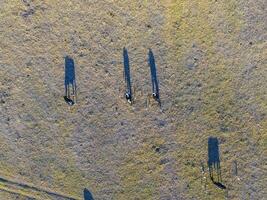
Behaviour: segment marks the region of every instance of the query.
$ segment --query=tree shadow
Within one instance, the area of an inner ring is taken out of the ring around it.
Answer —
[[[132,92],[131,81],[130,68],[128,52],[126,48],[124,46],[123,51],[124,67],[124,76],[126,87],[125,97],[127,101],[131,104],[132,104]]]
[[[66,56],[65,59],[65,94],[64,98],[66,102],[70,105],[73,105],[75,102],[77,96],[76,89],[76,85],[75,68],[75,64],[73,59],[68,56]],[[72,90],[72,94],[71,92]]]
[[[212,181],[215,185],[222,189],[226,189],[226,187],[220,182],[222,182],[221,173],[220,162],[219,145],[218,139],[215,137],[209,137],[208,140],[208,162],[209,174]],[[215,181],[214,177],[214,173],[218,174],[217,175],[217,181]]]
[[[87,189],[85,187],[84,192],[84,200],[94,200],[92,193]]]
[[[149,53],[148,55],[149,59],[149,63],[151,74],[152,90],[152,95],[153,97],[159,104],[161,106],[160,96],[159,89],[159,84],[157,76],[157,72],[156,67],[154,55],[152,50],[150,49],[149,48]]]

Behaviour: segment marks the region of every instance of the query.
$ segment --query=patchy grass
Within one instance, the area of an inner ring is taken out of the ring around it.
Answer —
[[[60,1],[4,1],[0,2],[0,83],[1,116],[0,121],[0,175],[81,198],[83,189],[88,188],[96,199],[260,199],[264,197],[265,176],[266,132],[267,128],[266,119],[267,112],[266,89],[266,41],[264,41],[266,15],[264,1],[231,1],[201,0],[195,2],[187,0],[145,1],[109,1],[85,2],[74,0],[67,3]],[[220,144],[222,178],[227,190],[220,190],[209,180],[207,166],[207,142],[209,136],[218,137]],[[70,108],[63,100],[64,90],[64,58],[67,54],[75,60],[78,89],[78,104]],[[151,92],[149,68],[147,64],[147,56],[149,47],[153,50],[156,60],[162,104],[161,110],[154,104],[146,106],[148,96]],[[125,46],[128,50],[134,91],[135,103],[131,108],[123,99],[124,86],[123,81],[122,50]],[[14,198],[14,194],[1,191],[0,198],[10,199]],[[233,174],[233,162],[238,162],[238,175]],[[0,187],[10,191],[14,189],[0,183]],[[13,191],[26,195],[30,191]]]

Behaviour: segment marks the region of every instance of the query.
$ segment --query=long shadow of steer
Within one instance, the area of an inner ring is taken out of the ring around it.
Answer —
[[[157,76],[157,71],[155,61],[154,55],[151,49],[149,49],[149,53],[148,55],[149,59],[149,63],[151,74],[152,90],[152,94],[153,98],[159,103],[160,107],[161,105],[159,90],[159,84]]]
[[[64,98],[66,102],[70,105],[73,105],[75,102],[77,97],[76,86],[75,68],[74,60],[68,56],[66,56],[65,59],[65,94]],[[72,94],[71,92],[72,90]]]
[[[123,51],[124,67],[124,76],[126,87],[125,97],[128,102],[128,103],[132,104],[134,102],[132,101],[133,99],[131,84],[131,80],[130,71],[129,59],[128,52],[126,48],[124,48]]]
[[[213,183],[217,186],[222,189],[223,189],[227,188],[220,182],[222,181],[221,174],[220,160],[219,145],[218,139],[214,137],[209,137],[208,142],[208,164],[210,177]],[[217,181],[214,180],[214,173],[218,174],[217,175]]]

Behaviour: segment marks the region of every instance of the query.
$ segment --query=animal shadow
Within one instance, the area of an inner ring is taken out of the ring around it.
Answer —
[[[92,193],[87,189],[85,187],[84,192],[84,200],[94,200]]]
[[[152,91],[152,95],[153,97],[159,104],[161,106],[160,96],[159,89],[159,84],[157,76],[157,71],[155,62],[155,58],[152,50],[150,48],[149,51],[148,55],[149,59],[149,63],[151,74]]]
[[[128,52],[126,48],[124,48],[123,51],[124,67],[124,72],[125,88],[125,97],[128,102],[128,103],[132,104],[133,103],[132,99],[133,100],[132,90],[131,83],[131,79],[130,68]]]
[[[222,189],[226,189],[226,188],[221,182],[222,180],[221,175],[220,160],[219,147],[219,143],[217,138],[215,137],[209,137],[208,140],[208,162],[209,174],[212,181],[216,186]],[[218,175],[217,176],[217,181],[215,181],[214,174]]]
[[[65,94],[64,98],[66,102],[70,105],[73,105],[75,102],[77,97],[76,86],[75,68],[75,64],[73,59],[68,56],[66,56],[65,59]]]

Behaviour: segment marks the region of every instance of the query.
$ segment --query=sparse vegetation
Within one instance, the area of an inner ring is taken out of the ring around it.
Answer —
[[[267,119],[266,23],[267,19],[266,10],[267,6],[265,0],[221,0],[200,0],[196,1],[182,0],[150,1],[96,1],[22,0],[1,0],[0,6],[0,177],[35,186],[82,199],[83,188],[88,188],[96,199],[141,199],[263,199],[267,195],[265,191],[266,179]],[[227,190],[219,189],[210,181],[207,166],[207,143],[210,136],[219,138],[222,179]],[[76,66],[77,104],[71,107],[64,100],[64,56],[73,58]],[[0,181],[0,199],[14,199],[27,200],[32,197],[42,199],[54,199],[45,193],[19,188]],[[160,110],[156,104],[147,105],[147,95],[151,93],[150,72],[147,55],[150,47],[153,51],[157,68],[162,106]],[[128,49],[130,60],[134,101],[132,106],[126,103],[124,97],[123,58],[122,52],[124,46]]]

